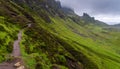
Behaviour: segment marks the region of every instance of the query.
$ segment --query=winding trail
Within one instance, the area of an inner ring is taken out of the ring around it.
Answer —
[[[14,41],[13,48],[13,50],[12,55],[14,59],[13,60],[8,62],[9,61],[3,62],[5,63],[0,64],[0,69],[18,69],[18,67],[15,67],[15,65],[18,61],[19,62],[22,64],[23,63],[21,58],[19,57],[21,56],[20,49],[20,42],[22,38],[22,31],[24,30],[20,30],[18,34],[18,39]],[[23,67],[22,69],[24,69]]]
[[[13,60],[4,62],[0,64],[0,69],[25,69],[24,65],[23,64],[23,60],[21,58],[20,46],[20,42],[22,39],[22,34],[23,30],[20,30],[18,34],[18,39],[14,41],[13,47],[13,51],[11,55],[12,55]],[[28,25],[24,28],[28,28],[31,27],[32,24],[26,24]],[[19,66],[15,66],[18,62],[20,65]]]
[[[15,57],[17,57],[21,56],[20,49],[20,42],[22,38],[22,31],[24,30],[20,30],[18,34],[18,40],[15,41],[13,45],[13,51],[12,55]]]

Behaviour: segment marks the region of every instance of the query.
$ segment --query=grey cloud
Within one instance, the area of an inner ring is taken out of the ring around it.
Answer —
[[[107,14],[119,15],[120,14],[119,10],[120,12],[120,0],[60,0],[63,6],[65,6],[73,8],[76,12],[81,13],[86,12],[92,15]]]

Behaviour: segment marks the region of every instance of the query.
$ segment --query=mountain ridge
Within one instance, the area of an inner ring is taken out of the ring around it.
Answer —
[[[0,14],[0,28],[4,30],[0,32],[4,34],[0,36],[1,36],[7,37],[5,38],[0,38],[1,43],[0,48],[2,54],[0,56],[0,61],[2,62],[9,59],[6,59],[6,54],[10,54],[12,49],[12,45],[11,47],[12,42],[11,41],[15,40],[18,30],[22,29],[22,28],[26,27],[27,24],[32,24],[30,28],[25,28],[27,29],[23,30],[22,36],[22,40],[20,43],[21,54],[25,64],[28,69],[114,69],[119,69],[120,67],[119,62],[120,64],[119,47],[119,41],[120,39],[119,32],[105,30],[104,27],[109,26],[100,21],[95,20],[94,18],[85,13],[83,16],[79,16],[75,14],[72,10],[68,8],[64,9],[61,6],[59,1],[51,0],[1,0],[0,7]],[[113,37],[116,36],[116,38]]]

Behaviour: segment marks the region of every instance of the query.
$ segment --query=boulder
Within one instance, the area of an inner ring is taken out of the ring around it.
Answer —
[[[16,69],[24,69],[26,67],[23,66],[21,66]]]
[[[20,62],[18,62],[13,65],[16,67],[17,67],[21,66]]]

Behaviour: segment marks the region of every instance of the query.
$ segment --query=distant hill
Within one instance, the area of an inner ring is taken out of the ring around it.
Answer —
[[[114,25],[111,26],[120,27],[120,24],[116,24]]]
[[[83,16],[81,18],[87,23],[93,24],[99,26],[107,26],[107,24],[101,21],[97,20],[95,20],[95,18],[88,15],[90,14],[84,13],[83,13]]]

